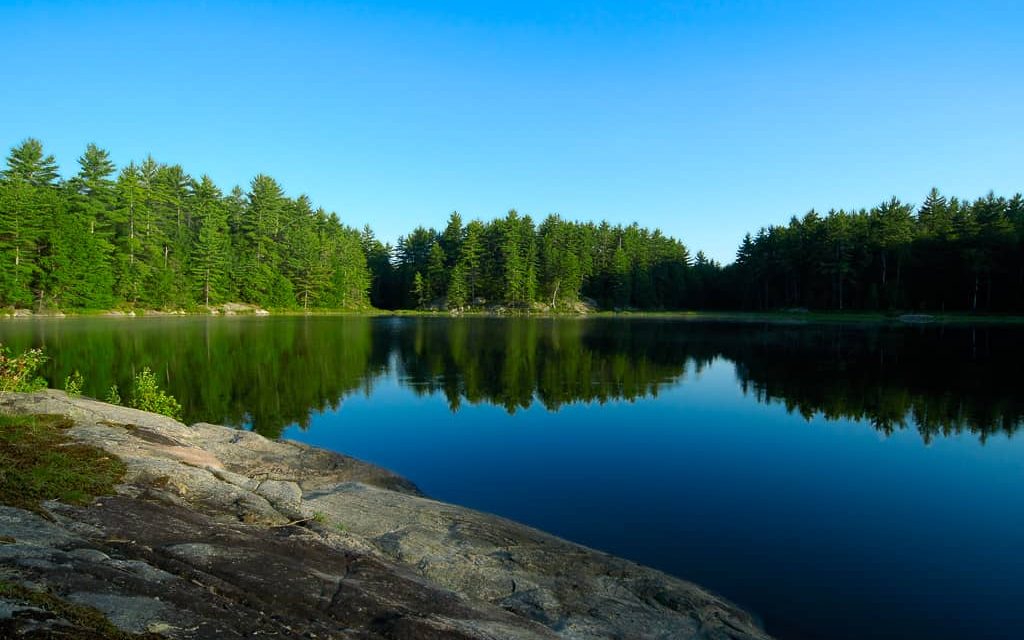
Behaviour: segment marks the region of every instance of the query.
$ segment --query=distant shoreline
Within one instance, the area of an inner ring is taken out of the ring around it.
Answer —
[[[583,313],[575,311],[470,310],[466,311],[361,309],[317,309],[313,310],[265,309],[248,305],[224,310],[174,310],[170,311],[138,309],[128,310],[61,310],[38,312],[22,309],[0,311],[0,319],[15,320],[75,317],[116,318],[190,317],[303,316],[429,317],[442,318],[476,317],[549,319],[554,318],[627,318],[674,319],[707,322],[755,322],[777,324],[939,325],[1013,325],[1024,324],[1024,316],[1014,315],[955,313],[890,313],[847,311],[623,311],[594,311]]]

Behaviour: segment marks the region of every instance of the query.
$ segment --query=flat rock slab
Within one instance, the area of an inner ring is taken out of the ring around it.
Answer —
[[[430,639],[683,639],[762,640],[768,638],[748,613],[693,584],[498,517],[428,499],[402,477],[352,458],[291,442],[268,440],[253,433],[203,423],[188,427],[169,418],[51,392],[0,395],[0,411],[57,414],[73,418],[69,436],[123,458],[129,471],[116,496],[101,498],[85,508],[47,503],[50,520],[19,509],[0,507],[0,534],[14,541],[0,546],[0,575],[34,589],[47,588],[66,601],[98,610],[122,630],[152,637],[185,638],[278,637]],[[75,624],[11,597],[0,599],[0,636],[49,633]]]

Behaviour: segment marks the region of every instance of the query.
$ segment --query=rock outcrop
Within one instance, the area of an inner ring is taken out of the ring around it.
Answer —
[[[349,457],[286,441],[271,441],[253,433],[207,424],[185,425],[161,416],[49,391],[0,396],[0,408],[7,413],[68,415],[74,422],[67,434],[74,439],[104,449],[126,461],[127,473],[117,494],[83,507],[47,502],[45,516],[5,506],[0,512],[0,580],[51,591],[68,603],[95,608],[124,632],[171,638],[225,638],[251,636],[326,638],[454,638],[507,639],[688,638],[761,640],[768,638],[748,613],[695,585],[492,515],[430,500],[405,478]],[[18,596],[0,592],[0,637],[44,637],[74,628],[76,622],[43,610]]]

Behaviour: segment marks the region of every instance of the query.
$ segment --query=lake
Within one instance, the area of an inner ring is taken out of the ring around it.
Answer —
[[[534,319],[312,316],[302,317],[69,318],[0,321],[0,341],[17,350],[43,345],[51,358],[44,373],[55,387],[75,368],[85,376],[85,394],[102,398],[115,383],[125,396],[134,372],[148,365],[183,405],[187,420],[222,423],[337,450],[383,465],[411,479],[432,497],[499,514],[694,581],[752,610],[778,638],[1019,638],[1024,630],[1024,436],[1024,330],[1011,327],[785,325],[698,322],[667,318]]]

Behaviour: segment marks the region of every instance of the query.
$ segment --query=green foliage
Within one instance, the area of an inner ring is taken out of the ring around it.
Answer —
[[[65,390],[68,395],[72,397],[81,396],[84,384],[84,379],[82,375],[79,371],[75,370],[65,379]]]
[[[135,376],[132,389],[131,402],[132,407],[141,410],[164,415],[177,419],[181,419],[182,407],[174,397],[169,395],[161,389],[155,375],[147,366]]]
[[[0,416],[0,503],[23,508],[37,510],[41,501],[54,499],[73,504],[85,504],[95,496],[109,494],[125,472],[125,466],[120,460],[97,448],[73,443],[61,432],[71,424],[66,418],[55,416]]]
[[[412,292],[415,297],[417,308],[425,308],[430,298],[430,289],[420,272],[417,271],[414,276]]]
[[[452,270],[451,274],[451,278],[448,285],[448,296],[447,294],[448,307],[452,309],[460,309],[466,306],[469,302],[469,288],[467,282],[464,263],[458,262]]]
[[[445,262],[446,258],[440,242],[434,242],[431,247],[427,267],[425,282],[428,297],[432,300],[439,297],[443,297],[446,293],[447,287],[447,279]]]
[[[105,402],[109,404],[120,405],[122,404],[122,399],[117,385],[111,385],[105,398]]]
[[[207,176],[194,180],[180,166],[162,164],[150,157],[116,171],[107,151],[90,144],[78,160],[80,172],[61,183],[53,156],[46,155],[40,142],[31,138],[12,149],[0,178],[0,306],[93,309],[121,306],[149,308],[188,308],[238,300],[278,308],[304,307],[361,308],[368,306],[372,275],[357,232],[341,224],[335,214],[312,208],[307,197],[287,198],[278,183],[264,174],[253,179],[249,194],[237,189],[225,196]]]
[[[53,156],[44,154],[42,143],[38,140],[33,138],[27,138],[20,144],[12,148],[7,160],[7,169],[2,172],[4,177],[10,180],[22,182],[39,187],[53,184],[58,179],[58,171],[56,162]]]
[[[93,608],[78,604],[68,602],[52,592],[31,589],[24,586],[0,580],[0,597],[6,600],[23,602],[43,611],[58,620],[67,620],[75,629],[62,629],[59,636],[65,640],[133,640],[141,636],[123,631],[115,625],[101,612]]]
[[[15,356],[8,347],[0,345],[0,392],[30,392],[45,389],[47,385],[46,381],[37,375],[38,370],[43,366],[47,359],[42,350],[37,348],[30,349]]]
[[[498,303],[525,310],[539,302],[561,309],[587,297],[606,308],[659,309],[772,309],[802,307],[818,309],[1024,311],[1024,197],[1018,194],[1008,199],[990,194],[972,201],[947,198],[933,188],[917,208],[892,197],[869,210],[814,212],[745,236],[733,264],[724,267],[706,258],[694,262],[682,241],[639,226],[570,222],[551,214],[538,227],[529,216],[512,211],[500,219],[466,222],[454,211],[442,231],[418,226],[391,246],[378,241],[367,227],[361,233],[344,225],[335,214],[314,207],[306,195],[291,199],[271,176],[256,175],[247,192],[237,187],[226,195],[206,176],[194,180],[181,166],[162,164],[150,157],[117,170],[107,151],[91,143],[78,159],[79,173],[65,181],[60,180],[55,159],[33,138],[12,147],[0,176],[0,305],[13,307],[96,309],[116,307],[187,308],[237,300],[273,308],[423,308],[446,297],[451,308]]]
[[[753,309],[798,307],[847,310],[912,309],[926,311],[1024,311],[1024,238],[1017,223],[1024,200],[1019,194],[1008,200],[991,194],[971,202],[943,196],[933,188],[915,214],[912,206],[893,198],[869,210],[831,211],[823,217],[812,211],[802,218],[793,217],[787,226],[773,226],[743,240],[735,263],[708,278],[725,292],[718,306]]]

